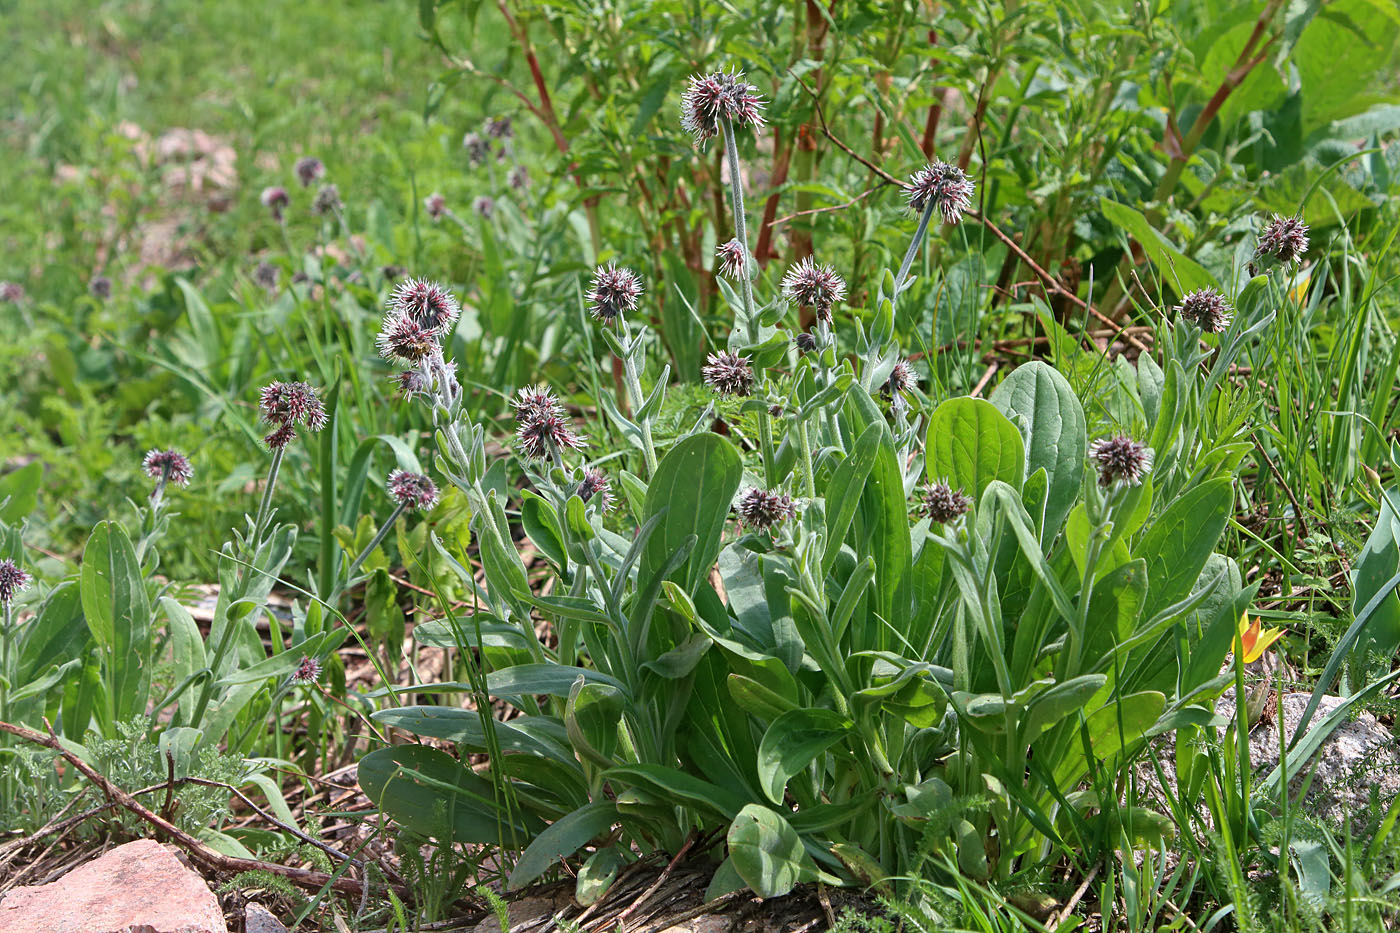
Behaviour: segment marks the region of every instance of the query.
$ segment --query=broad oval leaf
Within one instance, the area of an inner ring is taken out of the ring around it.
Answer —
[[[1081,404],[1065,377],[1044,362],[1038,360],[1026,363],[1014,370],[992,394],[990,401],[1020,429],[1026,446],[1027,474],[1044,467],[1049,479],[1044,526],[1050,536],[1059,528],[1078,496],[1087,452],[1087,440],[1085,418]]]
[[[672,555],[694,534],[696,542],[683,566],[674,576],[690,595],[707,576],[719,553],[722,535],[733,498],[742,478],[742,460],[733,445],[719,435],[702,433],[684,439],[664,455],[649,485],[645,505],[645,519],[663,513],[660,525],[648,540],[642,555],[638,579],[647,580],[666,566]]]
[[[985,400],[965,397],[945,400],[933,413],[928,426],[926,452],[926,473],[931,482],[945,480],[977,501],[989,483],[999,479],[1019,491],[1025,476],[1025,447],[1020,432],[995,406]]]
[[[809,765],[813,759],[849,734],[852,724],[848,719],[831,710],[816,708],[799,708],[783,713],[769,725],[760,743],[757,764],[760,781],[765,793],[772,802],[781,804],[788,779]]]
[[[783,817],[764,806],[749,803],[736,815],[727,833],[729,857],[737,874],[760,898],[784,896],[805,876],[805,853],[799,836]]]
[[[572,855],[594,838],[608,831],[618,818],[616,805],[611,799],[592,802],[557,820],[537,836],[522,854],[508,880],[507,891],[518,890],[543,875],[557,860]]]

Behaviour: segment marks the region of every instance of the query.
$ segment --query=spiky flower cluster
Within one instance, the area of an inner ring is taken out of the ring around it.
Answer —
[[[415,318],[390,312],[385,317],[380,331],[375,340],[380,354],[387,361],[413,365],[417,365],[427,358],[438,345],[438,332],[419,323]]]
[[[445,334],[458,319],[461,309],[456,297],[445,286],[423,279],[410,278],[396,285],[387,304],[388,313],[410,318],[423,327]]]
[[[909,210],[916,214],[922,214],[931,203],[941,212],[945,223],[954,224],[959,222],[963,213],[970,209],[974,186],[972,181],[961,168],[950,163],[935,161],[913,174],[906,190]]]
[[[296,437],[295,426],[302,425],[314,432],[323,429],[328,421],[328,415],[314,388],[305,382],[277,382],[262,388],[259,405],[261,416],[264,422],[275,426],[275,430],[263,439],[270,449],[277,450],[284,448]]]
[[[702,143],[722,133],[721,118],[727,118],[736,127],[752,126],[756,129],[765,125],[761,111],[765,102],[755,93],[758,88],[743,81],[743,72],[717,73],[692,76],[682,98],[682,128],[691,134],[697,143]]]
[[[643,288],[640,278],[629,269],[610,264],[605,267],[599,266],[594,271],[586,297],[592,317],[606,324],[613,322],[623,315],[635,311]]]
[[[1099,486],[1107,487],[1119,481],[1131,486],[1139,485],[1143,477],[1151,471],[1155,453],[1144,444],[1135,441],[1125,435],[1120,434],[1097,440],[1090,445],[1089,453],[1099,472]]]
[[[520,389],[511,403],[516,412],[518,449],[528,460],[549,460],[558,451],[583,449],[586,439],[572,431],[563,407],[551,391],[542,384]]]
[[[483,125],[489,137],[499,140],[508,140],[514,137],[511,118],[507,116],[498,118],[487,118]]]
[[[736,507],[741,523],[747,527],[762,530],[767,530],[784,521],[794,518],[796,514],[796,507],[792,498],[786,494],[774,491],[768,491],[756,487],[748,490],[741,496]]]
[[[971,499],[958,490],[953,489],[946,480],[924,485],[921,491],[920,511],[934,523],[945,524],[952,521],[966,513],[971,504]]]
[[[89,282],[88,286],[89,292],[93,297],[104,301],[110,298],[112,291],[112,281],[109,277],[99,274],[93,277]]]
[[[386,485],[391,496],[397,504],[407,509],[428,510],[436,504],[439,498],[439,491],[431,479],[425,475],[397,469],[388,474]]]
[[[185,486],[190,482],[193,476],[192,466],[187,458],[177,450],[171,449],[163,451],[152,449],[144,457],[142,466],[147,475],[158,481],[162,480],[180,486]]]
[[[739,240],[732,238],[715,250],[720,260],[720,273],[729,278],[737,280],[748,275],[748,256],[747,249]]]
[[[289,194],[283,186],[271,186],[263,189],[260,195],[260,203],[269,210],[274,220],[281,221],[284,216],[283,212],[290,202]]]
[[[463,137],[462,144],[467,153],[469,160],[474,167],[483,163],[490,154],[491,148],[489,141],[476,132],[468,132]]]
[[[424,199],[424,207],[425,211],[434,222],[438,221],[445,214],[446,208],[446,200],[444,196],[438,192],[434,192]]]
[[[794,340],[794,344],[800,353],[809,353],[817,350],[817,342],[815,336],[809,332],[802,332],[797,334]]]
[[[312,207],[313,212],[319,216],[323,216],[337,212],[342,208],[342,203],[337,186],[333,184],[328,184],[321,187],[313,200]]]
[[[1186,295],[1176,309],[1180,317],[1207,333],[1218,334],[1224,332],[1232,321],[1232,312],[1224,296],[1212,288],[1204,288],[1192,292]]]
[[[33,578],[12,559],[0,559],[0,603],[9,608],[17,594],[27,588]]]
[[[743,356],[726,350],[709,354],[702,370],[703,380],[721,395],[747,396],[751,393],[755,379],[749,360]]]
[[[895,362],[886,383],[882,387],[881,392],[882,396],[891,401],[894,406],[901,409],[908,404],[905,397],[919,384],[919,377],[908,361],[901,359]]]
[[[800,307],[813,309],[817,317],[828,324],[832,319],[832,307],[835,302],[844,300],[846,293],[846,282],[829,266],[819,265],[809,255],[789,269],[782,280],[781,290],[784,297]]]
[[[266,261],[261,261],[254,269],[252,276],[254,283],[269,291],[275,289],[278,283],[279,273],[277,267]]]
[[[494,214],[495,208],[495,200],[487,195],[482,195],[475,198],[473,202],[473,210],[480,216],[488,219]]]
[[[597,497],[599,511],[606,512],[612,508],[613,500],[608,477],[600,468],[590,468],[585,471],[575,493],[586,503]]]
[[[299,159],[294,166],[294,172],[303,189],[308,187],[325,175],[325,168],[320,159],[310,156]]]
[[[529,187],[530,181],[527,169],[522,165],[517,165],[507,174],[507,183],[510,188],[517,191],[523,191]]]
[[[18,304],[22,302],[26,296],[26,292],[23,286],[18,283],[7,281],[0,281],[0,300],[7,303]]]
[[[322,672],[322,666],[318,659],[304,655],[292,675],[291,682],[296,685],[305,686],[313,684],[317,682]]]
[[[1270,259],[1284,265],[1298,262],[1308,249],[1308,225],[1304,223],[1301,217],[1287,217],[1275,213],[1259,236],[1254,260]]]

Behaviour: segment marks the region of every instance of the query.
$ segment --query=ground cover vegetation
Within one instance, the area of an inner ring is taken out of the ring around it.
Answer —
[[[266,889],[302,928],[402,930],[491,910],[536,885],[567,881],[572,929],[641,929],[632,880],[704,865],[708,901],[849,888],[868,906],[832,920],[845,930],[1373,930],[1400,917],[1393,739],[1337,820],[1310,803],[1316,752],[1356,719],[1393,726],[1400,641],[1395,177],[1400,164],[1400,12],[1384,0],[931,3],[356,3],[340,6],[115,2],[16,6],[7,14],[0,310],[0,595],[1,865],[11,886],[57,850],[140,833],[176,839],[231,890]],[[1288,733],[1268,764],[1251,747],[1260,727]]]

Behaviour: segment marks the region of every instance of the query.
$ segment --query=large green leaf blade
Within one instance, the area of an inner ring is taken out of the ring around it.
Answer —
[[[993,393],[989,401],[1020,428],[1026,447],[1027,474],[1044,467],[1049,480],[1044,526],[1047,535],[1053,535],[1070,511],[1079,493],[1087,449],[1086,423],[1083,408],[1068,381],[1054,368],[1039,360],[1020,365]]]
[[[1025,475],[1025,448],[1020,432],[996,407],[986,400],[963,397],[950,399],[939,405],[930,418],[927,434],[926,457],[927,477],[933,482],[945,480],[977,501],[990,482],[999,480],[1020,491]]]
[[[665,512],[660,525],[648,540],[640,562],[639,579],[647,580],[666,565],[672,554],[682,546],[690,535],[696,535],[696,544],[678,574],[687,593],[692,595],[708,574],[719,553],[722,534],[733,498],[742,479],[742,464],[737,450],[725,438],[712,434],[698,434],[680,441],[661,461],[649,485],[645,505],[645,519]]]
[[[139,563],[129,538],[120,526],[104,521],[95,527],[85,547],[79,584],[84,615],[93,636],[103,654],[113,711],[119,721],[145,714],[150,682],[150,608]]]
[[[781,805],[788,780],[810,764],[812,760],[845,737],[853,724],[835,711],[818,708],[798,708],[781,714],[769,726],[760,743],[758,755],[758,769],[760,781],[769,800]]]

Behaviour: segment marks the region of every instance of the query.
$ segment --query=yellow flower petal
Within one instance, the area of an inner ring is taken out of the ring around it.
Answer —
[[[1270,647],[1285,633],[1281,629],[1263,629],[1258,616],[1250,621],[1246,611],[1240,619],[1239,634],[1242,662],[1248,664],[1259,660]]]

